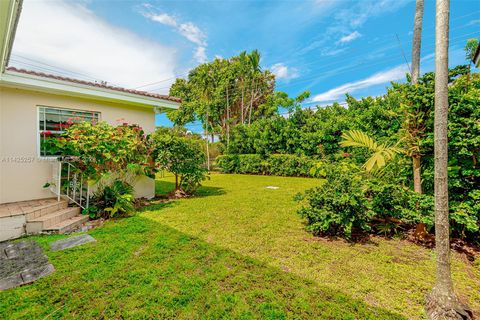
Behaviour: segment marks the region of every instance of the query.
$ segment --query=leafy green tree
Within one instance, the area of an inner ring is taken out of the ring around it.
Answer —
[[[175,189],[183,191],[187,194],[191,194],[200,186],[201,182],[207,178],[207,170],[205,167],[205,154],[202,149],[202,142],[199,140],[167,132],[166,134],[163,129],[152,134],[151,138],[153,142],[154,148],[153,156],[157,167],[162,170],[166,170],[175,174]]]
[[[189,73],[188,79],[177,79],[170,89],[170,94],[182,98],[182,106],[177,110],[171,112],[167,115],[176,125],[182,125],[195,120],[200,120],[205,128],[210,132],[225,133],[233,126],[240,124],[248,124],[264,116],[263,110],[270,111],[266,108],[260,108],[273,93],[275,82],[274,74],[267,70],[260,70],[260,53],[255,49],[252,53],[243,52],[238,56],[227,59],[218,59],[198,66]]]
[[[478,39],[474,38],[467,40],[467,42],[465,46],[466,58],[466,59],[469,63],[469,67],[470,67],[472,62],[473,62],[474,57],[479,44],[479,43]]]

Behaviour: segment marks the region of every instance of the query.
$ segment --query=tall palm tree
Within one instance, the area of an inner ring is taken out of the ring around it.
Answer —
[[[461,305],[454,291],[450,263],[449,216],[448,191],[448,173],[447,168],[448,160],[447,139],[448,103],[448,61],[450,0],[436,0],[436,31],[435,54],[435,104],[434,137],[435,175],[435,184],[434,188],[435,198],[435,230],[436,260],[436,284],[427,299],[427,312],[429,319],[471,319],[472,315],[468,308]]]
[[[424,11],[424,0],[416,0],[416,4],[414,20],[413,44],[412,47],[412,84],[417,84],[420,72],[420,62],[421,44],[422,30],[422,26]]]
[[[249,59],[247,54],[246,51],[244,51],[240,53],[239,58],[239,65],[238,65],[240,76],[241,74],[239,81],[241,88],[241,107],[240,105],[241,111],[241,124],[245,123],[244,101],[245,93],[245,85],[246,79],[245,74],[249,63],[248,59]]]
[[[420,72],[420,58],[421,48],[422,26],[424,10],[424,0],[416,0],[416,4],[414,20],[414,31],[413,35],[412,56],[412,84],[415,85],[417,84]],[[422,194],[421,177],[421,152],[416,152],[412,154],[412,158],[414,181],[414,191]]]
[[[251,87],[250,102],[249,111],[248,122],[250,125],[251,121],[251,118],[253,106],[254,97],[256,89],[256,85],[255,80],[257,76],[257,74],[261,71],[260,66],[260,54],[258,50],[253,50],[251,54],[249,56],[249,62],[250,72],[249,72],[251,80]]]

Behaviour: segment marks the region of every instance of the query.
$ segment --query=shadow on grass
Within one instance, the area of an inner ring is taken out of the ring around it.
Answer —
[[[219,187],[206,186],[202,186],[195,192],[194,196],[197,197],[201,197],[218,196],[226,194],[225,190],[224,189]]]
[[[173,201],[163,200],[160,202],[156,203],[152,203],[146,206],[136,209],[137,212],[153,211],[160,210],[167,208],[173,207],[173,206],[177,205],[177,202]]]
[[[54,318],[193,318],[216,319],[222,318],[239,319],[285,319],[289,318],[310,319],[405,319],[401,316],[381,308],[371,306],[346,294],[267,265],[259,261],[211,244],[141,216],[136,216],[108,223],[90,232],[97,242],[60,252],[46,251],[56,269],[55,273],[36,282],[31,285],[0,292],[0,318],[43,318],[47,316]]]
[[[175,190],[175,183],[170,181],[160,180],[155,180],[156,186],[155,188],[156,192],[156,196],[162,197],[166,196]],[[223,195],[226,193],[223,188],[208,186],[202,186],[195,192],[194,197],[203,197]]]

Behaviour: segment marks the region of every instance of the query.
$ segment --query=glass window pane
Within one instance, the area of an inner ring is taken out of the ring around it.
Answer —
[[[68,122],[80,122],[85,121],[94,122],[92,121],[98,122],[100,117],[100,113],[92,111],[82,111],[67,109],[39,107],[39,127],[40,143],[39,147],[41,156],[52,156],[59,155],[59,150],[57,150],[53,141],[61,135],[68,124]]]

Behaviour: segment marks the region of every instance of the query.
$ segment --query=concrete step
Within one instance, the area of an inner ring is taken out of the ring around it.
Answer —
[[[78,215],[58,223],[47,228],[42,231],[51,232],[55,232],[61,234],[62,234],[71,230],[81,225],[89,220],[89,219],[88,215]]]
[[[31,219],[27,220],[26,227],[26,233],[31,234],[39,233],[44,230],[52,226],[62,222],[80,214],[80,207],[67,207],[67,208],[59,210]]]
[[[60,200],[60,201],[34,207],[28,212],[26,212],[26,220],[28,221],[42,216],[47,215],[56,211],[64,209],[68,207],[68,201],[64,200]]]

